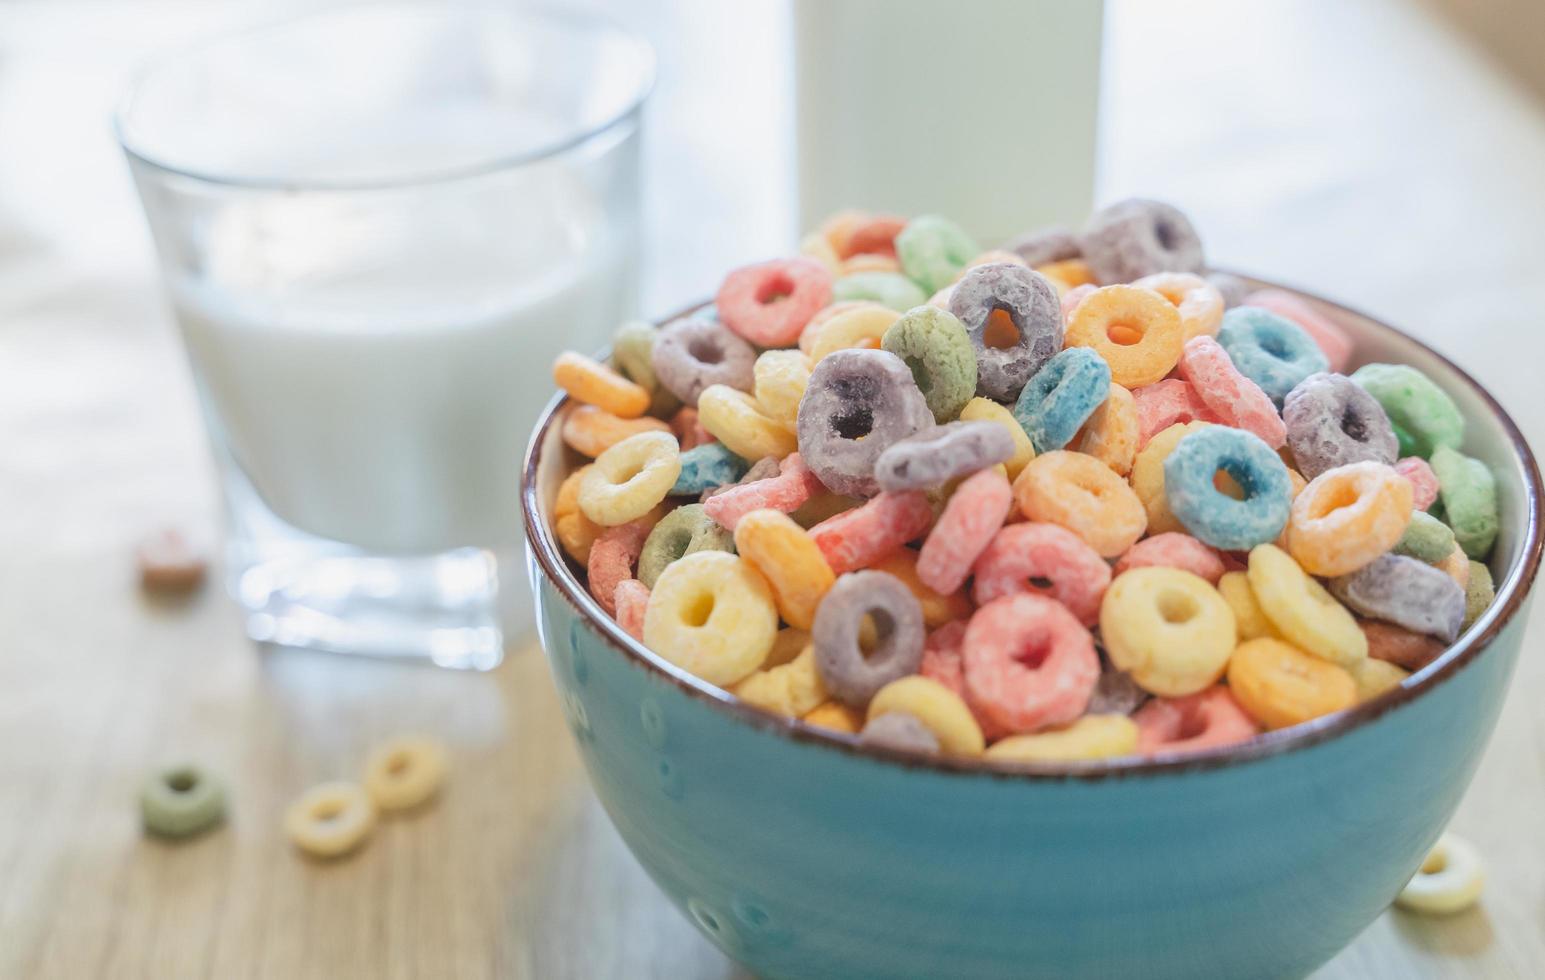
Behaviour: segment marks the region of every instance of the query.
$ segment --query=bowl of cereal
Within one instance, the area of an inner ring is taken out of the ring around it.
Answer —
[[[663,323],[622,327],[606,364],[574,353],[554,366],[561,388],[530,443],[522,495],[538,623],[565,713],[599,798],[629,848],[667,896],[720,948],[764,978],[1303,976],[1335,954],[1402,892],[1452,815],[1487,742],[1517,657],[1541,547],[1539,471],[1516,425],[1476,381],[1415,338],[1349,308],[1262,280],[1208,271],[1190,223],[1169,206],[1133,200],[1102,210],[1080,234],[1037,233],[985,254],[948,220],[840,214],[801,245],[801,255],[732,271],[713,301]]]

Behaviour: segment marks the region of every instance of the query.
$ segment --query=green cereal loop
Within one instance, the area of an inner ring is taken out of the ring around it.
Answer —
[[[1473,559],[1484,559],[1489,553],[1498,532],[1499,516],[1495,479],[1485,464],[1445,446],[1440,446],[1433,453],[1429,461],[1438,478],[1443,511],[1456,539],[1467,556]]]
[[[646,389],[652,396],[649,414],[659,417],[668,417],[681,407],[681,401],[659,382],[652,365],[652,354],[659,331],[646,321],[628,321],[618,328],[613,337],[611,362],[613,367],[628,379]]]
[[[652,589],[660,575],[667,566],[686,555],[701,551],[711,550],[735,553],[733,534],[709,518],[701,504],[688,504],[674,510],[658,522],[648,536],[640,553],[637,572],[639,580]]]
[[[195,835],[217,824],[224,817],[226,800],[223,784],[211,774],[196,765],[184,764],[164,768],[150,775],[143,785],[140,796],[140,807],[144,829],[151,834],[168,838],[183,838]]]
[[[920,304],[907,312],[888,328],[882,339],[882,349],[898,356],[906,363],[936,420],[940,424],[956,419],[966,404],[974,396],[977,384],[977,365],[975,351],[963,324],[951,312]]]
[[[958,225],[938,215],[922,215],[911,220],[896,237],[895,246],[903,271],[930,295],[951,284],[965,267],[982,250]]]
[[[1455,540],[1453,531],[1440,520],[1425,512],[1414,511],[1406,531],[1393,550],[1396,554],[1408,556],[1430,564],[1444,560],[1453,552]]]
[[[1489,568],[1485,564],[1472,560],[1469,564],[1469,575],[1465,593],[1465,612],[1462,628],[1467,628],[1479,618],[1491,604],[1495,596],[1493,579]]]
[[[1464,420],[1453,400],[1431,380],[1415,368],[1400,364],[1367,364],[1353,373],[1351,379],[1373,395],[1388,415],[1398,438],[1400,455],[1427,458],[1440,446],[1457,449],[1463,442]]]
[[[914,282],[901,274],[884,272],[861,272],[841,277],[833,283],[833,302],[873,300],[900,313],[927,302],[929,296]]]

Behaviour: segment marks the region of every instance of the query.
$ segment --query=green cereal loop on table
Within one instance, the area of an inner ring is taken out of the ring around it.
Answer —
[[[206,770],[192,764],[182,764],[164,768],[150,775],[142,786],[140,804],[143,826],[148,833],[167,838],[183,838],[197,834],[219,823],[225,812],[226,798],[223,784]]]
[[[681,401],[659,382],[652,365],[652,355],[658,333],[655,327],[644,321],[629,321],[620,326],[613,336],[611,363],[613,367],[625,377],[644,388],[652,397],[649,414],[659,417],[668,417],[681,407]]]
[[[1440,446],[1456,449],[1463,443],[1464,420],[1453,400],[1428,377],[1409,365],[1376,363],[1362,366],[1350,378],[1370,393],[1384,409],[1396,432],[1400,455],[1427,458]]]
[[[966,232],[954,223],[938,215],[922,215],[911,220],[896,237],[895,244],[898,258],[905,273],[930,295],[954,282],[966,265],[982,251]]]
[[[1462,628],[1466,629],[1476,621],[1491,604],[1495,596],[1494,583],[1489,567],[1477,561],[1469,561],[1469,575],[1465,591],[1465,612]]]
[[[954,420],[975,394],[977,383],[977,362],[974,348],[963,324],[952,313],[930,306],[920,305],[909,310],[886,331],[882,339],[883,349],[901,358],[912,372],[914,380],[939,424]]]
[[[929,297],[917,283],[899,273],[881,272],[861,272],[841,277],[833,283],[833,302],[872,300],[899,312],[903,312],[926,303]]]
[[[1441,501],[1446,519],[1465,554],[1472,559],[1485,559],[1489,553],[1498,532],[1499,516],[1495,478],[1483,462],[1464,455],[1446,446],[1439,446],[1428,460],[1439,480]]]
[[[719,525],[709,517],[701,504],[688,504],[674,510],[658,522],[650,532],[641,550],[637,570],[637,578],[651,589],[667,566],[688,554],[710,550],[735,553],[733,534]]]
[[[1402,537],[1392,550],[1397,554],[1412,557],[1430,564],[1442,561],[1453,552],[1455,540],[1453,531],[1440,520],[1425,512],[1414,510],[1411,521]]]

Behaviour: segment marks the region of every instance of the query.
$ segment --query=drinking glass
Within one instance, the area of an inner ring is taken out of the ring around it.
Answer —
[[[227,527],[229,584],[255,641],[333,651],[429,660],[447,666],[489,668],[500,662],[505,638],[525,633],[531,616],[521,550],[518,470],[531,427],[550,390],[549,365],[560,348],[594,349],[636,303],[640,110],[654,78],[649,46],[594,18],[486,7],[389,4],[344,8],[212,41],[150,68],[118,111],[117,126],[156,246],[166,288],[190,362],[219,471]]]

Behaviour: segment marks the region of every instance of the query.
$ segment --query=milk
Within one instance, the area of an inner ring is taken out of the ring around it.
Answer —
[[[562,348],[595,349],[632,306],[633,227],[605,217],[599,195],[576,173],[554,163],[466,182],[450,195],[441,187],[420,206],[379,207],[368,192],[257,195],[217,211],[206,230],[204,275],[170,282],[172,298],[211,426],[274,514],[303,531],[382,553],[425,553],[469,545],[501,549],[520,541],[519,485],[522,456],[538,411],[551,395],[551,360]]]

